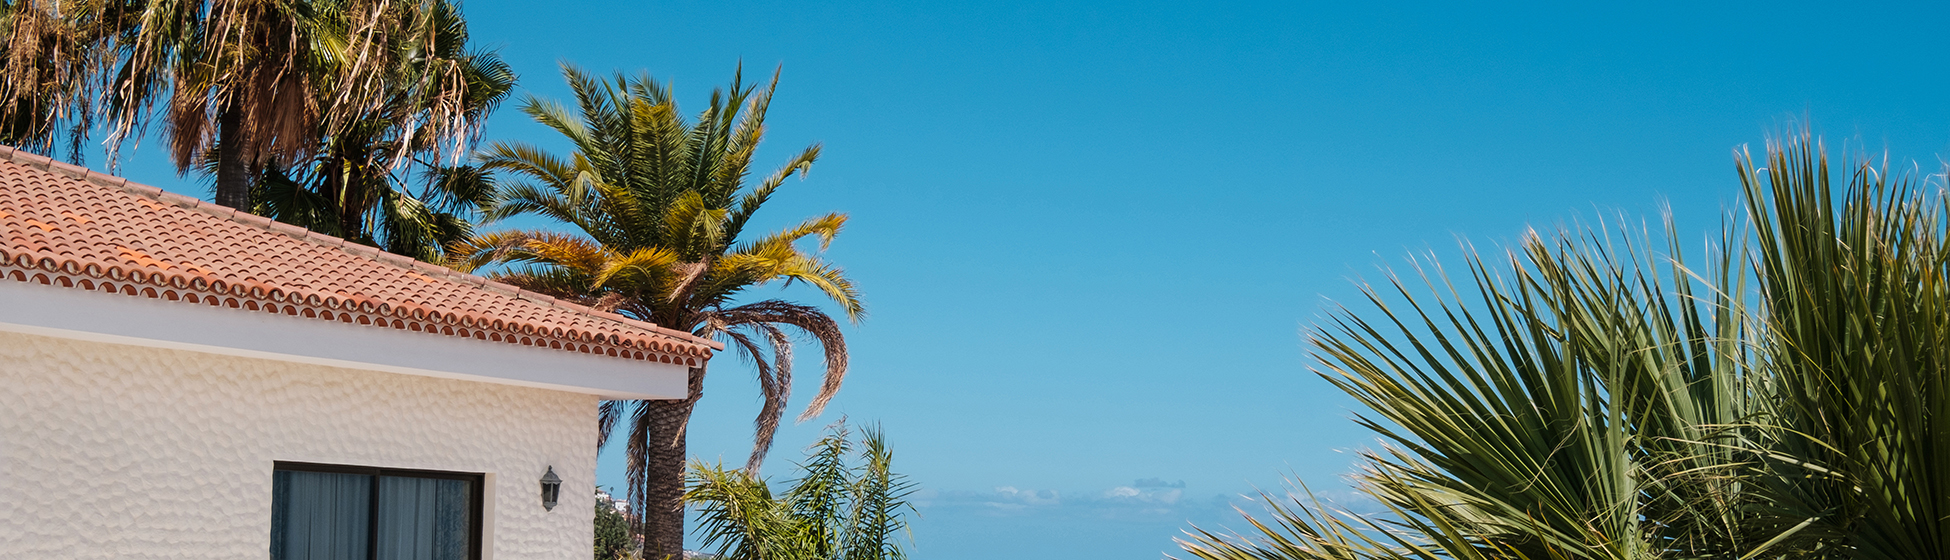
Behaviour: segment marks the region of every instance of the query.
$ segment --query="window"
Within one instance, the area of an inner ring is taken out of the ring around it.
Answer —
[[[270,559],[274,560],[478,560],[481,529],[482,475],[455,473],[300,463],[277,462],[274,467],[273,510]]]

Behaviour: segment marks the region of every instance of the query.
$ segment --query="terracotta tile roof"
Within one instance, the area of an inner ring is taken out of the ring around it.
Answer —
[[[0,147],[0,268],[0,278],[257,312],[478,339],[483,343],[520,344],[664,363],[699,366],[723,345],[674,330],[577,305],[245,213],[5,147]]]

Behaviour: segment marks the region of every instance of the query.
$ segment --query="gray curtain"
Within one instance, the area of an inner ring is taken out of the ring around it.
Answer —
[[[377,479],[380,486],[377,531],[377,560],[465,560],[469,554],[471,483],[467,481],[382,476]]]
[[[372,476],[353,474],[277,471],[274,475],[274,502],[271,556],[272,560],[365,560],[367,556]]]

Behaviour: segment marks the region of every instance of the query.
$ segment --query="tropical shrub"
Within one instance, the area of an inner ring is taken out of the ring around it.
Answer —
[[[1950,557],[1950,404],[1950,264],[1944,197],[1930,194],[1915,175],[1859,163],[1843,165],[1839,193],[1822,147],[1807,133],[1768,145],[1765,167],[1741,157],[1746,219],[1726,229],[1703,263],[1687,264],[1668,220],[1663,256],[1648,234],[1612,226],[1532,234],[1496,262],[1470,250],[1465,282],[1454,282],[1437,264],[1417,265],[1418,282],[1391,275],[1386,289],[1366,288],[1375,321],[1343,309],[1310,340],[1326,377],[1367,409],[1356,420],[1387,443],[1365,454],[1355,489],[1380,503],[1385,514],[1357,517],[1313,499],[1266,498],[1271,507],[1248,534],[1223,535],[1194,528],[1181,544],[1194,557],[1209,559],[1523,558],[1528,559],[1773,558],[1925,559]]]
[[[792,481],[780,492],[774,493],[768,483],[746,470],[694,463],[687,477],[686,501],[700,512],[698,532],[706,549],[714,548],[721,557],[734,560],[899,560],[907,557],[897,537],[907,529],[905,511],[912,511],[906,500],[913,486],[891,470],[891,455],[878,428],[865,428],[857,445],[844,425],[835,425],[828,434],[810,447],[799,478]]]
[[[595,506],[594,533],[594,558],[598,560],[618,560],[633,552],[635,548],[630,524],[626,516],[617,510],[615,502],[600,492]]]

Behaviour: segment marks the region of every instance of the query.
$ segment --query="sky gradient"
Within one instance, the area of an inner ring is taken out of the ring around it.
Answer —
[[[749,80],[784,66],[761,161],[766,169],[814,141],[826,150],[805,181],[792,180],[757,219],[772,228],[834,210],[854,217],[828,254],[861,284],[871,316],[847,331],[855,368],[826,416],[782,431],[765,473],[787,478],[799,450],[836,419],[883,424],[902,470],[922,486],[915,558],[1159,558],[1188,522],[1237,525],[1230,504],[1291,474],[1332,496],[1355,450],[1373,441],[1350,421],[1349,401],[1312,373],[1303,333],[1341,303],[1367,314],[1355,284],[1420,253],[1454,257],[1459,239],[1495,251],[1531,228],[1618,214],[1654,221],[1666,203],[1697,247],[1735,199],[1734,149],[1806,121],[1834,147],[1888,155],[1935,173],[1950,150],[1950,85],[1943,28],[1950,6],[1828,3],[1508,5],[1494,8],[1372,3],[1253,3],[599,2],[565,5],[470,0],[464,4],[476,43],[499,50],[521,76],[522,90],[488,125],[487,140],[522,140],[561,150],[564,144],[514,110],[523,96],[564,97],[557,64],[566,61],[598,73],[646,71],[672,83],[689,113],[742,62]],[[690,436],[694,456],[742,463],[759,399],[749,370],[728,353],[715,363]],[[199,197],[207,187],[176,177],[152,142],[125,155],[124,174]],[[598,480],[621,486],[622,455],[605,453]],[[818,370],[811,350],[801,350],[801,380]],[[815,301],[808,290],[753,293]]]

